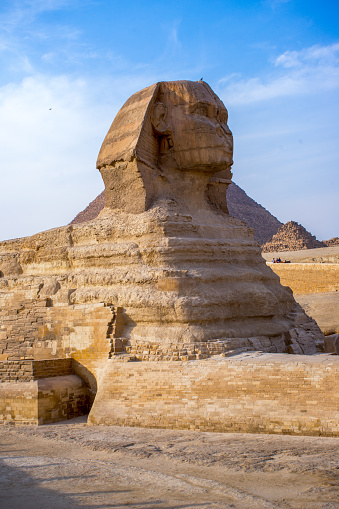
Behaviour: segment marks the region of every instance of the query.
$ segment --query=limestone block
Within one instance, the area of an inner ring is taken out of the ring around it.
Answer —
[[[149,362],[129,363],[109,360],[98,387],[98,392],[88,419],[89,425],[117,425],[165,428],[196,429],[201,431],[273,433],[334,436],[339,436],[338,403],[339,360],[336,356],[320,355],[314,356],[279,354],[260,354],[251,352],[226,358],[215,356],[207,359],[182,362]]]
[[[50,296],[54,295],[59,291],[61,287],[59,282],[56,278],[52,278],[43,283],[41,289],[39,293],[42,296]]]
[[[16,276],[22,274],[23,271],[21,266],[18,260],[18,256],[15,254],[9,254],[3,253],[5,254],[0,255],[0,265],[1,277],[8,276],[8,275],[12,276]]]
[[[83,380],[76,375],[69,375],[65,376],[60,376],[49,378],[43,378],[38,381],[38,423],[43,424],[61,421],[83,415],[88,413],[89,397],[87,387]]]

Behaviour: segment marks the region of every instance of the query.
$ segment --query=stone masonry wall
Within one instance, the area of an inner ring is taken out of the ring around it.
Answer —
[[[63,376],[72,375],[73,373],[72,358],[66,358],[64,359],[51,359],[45,360],[33,361],[33,377],[35,380],[44,378],[48,378],[58,376]]]
[[[26,382],[30,381],[34,379],[33,374],[33,360],[25,360],[1,361],[0,359],[0,382],[18,382],[16,381]]]
[[[48,299],[38,300],[29,300],[23,299],[18,301],[10,303],[10,305],[3,305],[0,310],[0,359],[12,360],[27,359],[31,359],[33,354],[33,345],[38,340],[39,334],[39,330],[43,325],[46,314],[46,307],[48,304]]]
[[[63,359],[31,360],[4,361],[0,361],[0,382],[26,382],[47,377],[64,376],[73,374],[73,362],[72,358],[65,358]]]
[[[0,383],[0,424],[17,424],[38,425],[38,381],[28,381],[19,383],[9,382]]]
[[[57,376],[24,382],[6,382],[0,383],[0,424],[13,425],[18,425],[27,424],[34,425],[55,422],[83,415],[88,413],[90,400],[88,388],[83,380],[75,375],[66,375],[64,376]]]
[[[326,355],[308,356],[281,354],[257,354],[249,353],[227,358],[217,357],[201,360],[181,362],[121,362],[109,359],[89,416],[89,424],[115,425],[166,428],[196,429],[201,431],[282,433],[310,435],[339,436],[339,420],[338,416],[339,398],[339,357]]]
[[[334,291],[339,291],[339,264],[314,263],[293,263],[289,264],[281,263],[270,263],[270,267],[280,278],[281,283],[285,286],[289,286],[293,291],[294,294],[303,294],[320,293]]]
[[[103,303],[91,303],[79,304],[59,303],[55,306],[51,298],[37,298],[35,294],[31,299],[25,298],[25,290],[18,292],[5,292],[0,295],[0,381],[27,381],[35,378],[31,374],[33,360],[57,360],[74,357],[96,376],[96,372],[111,354],[119,350],[115,340],[117,331],[121,336],[122,324],[116,329],[117,308]],[[49,374],[46,363],[43,368],[47,370],[45,376],[57,376]]]
[[[82,379],[75,375],[68,375],[52,378],[43,378],[38,381],[38,424],[43,424],[61,421],[83,415],[88,413],[89,409],[89,399],[88,388]]]

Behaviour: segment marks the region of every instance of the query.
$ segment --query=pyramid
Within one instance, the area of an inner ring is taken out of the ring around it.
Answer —
[[[245,191],[232,182],[227,191],[227,204],[230,215],[242,220],[249,226],[254,229],[254,238],[262,244],[269,241],[282,225],[280,221],[261,205],[247,195]],[[78,224],[95,219],[99,214],[105,205],[105,196],[104,191],[96,197],[84,210],[77,214],[70,224]]]
[[[326,244],[318,240],[301,225],[294,221],[289,221],[281,227],[275,235],[273,235],[272,239],[264,244],[262,248],[263,252],[270,252],[293,251],[326,247]]]
[[[331,247],[338,246],[339,244],[339,239],[338,237],[334,237],[328,240],[324,240],[322,241],[327,247]]]
[[[230,215],[242,220],[249,226],[254,229],[254,238],[262,244],[267,243],[283,224],[265,208],[247,195],[246,192],[234,183],[231,183],[227,191],[227,202]]]
[[[90,221],[96,218],[104,207],[105,205],[105,195],[103,190],[93,201],[92,200],[89,204],[85,209],[78,213],[75,217],[69,224],[73,225],[74,224],[80,224],[85,222]]]

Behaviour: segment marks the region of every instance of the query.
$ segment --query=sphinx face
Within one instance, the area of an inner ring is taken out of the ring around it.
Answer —
[[[177,167],[182,170],[197,170],[214,173],[230,167],[233,163],[233,136],[227,124],[228,116],[227,110],[221,101],[211,93],[209,88],[206,84],[197,82],[189,91],[182,91],[178,94],[172,91],[167,98],[168,118],[172,133],[173,154]]]

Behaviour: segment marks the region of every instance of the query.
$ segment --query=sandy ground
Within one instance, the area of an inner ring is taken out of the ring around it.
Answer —
[[[279,257],[283,260],[289,260],[293,263],[312,262],[323,262],[338,263],[339,257],[339,246],[330,247],[313,249],[293,251],[276,252],[268,253],[261,253],[265,260],[271,262],[273,258],[279,258]]]
[[[224,508],[245,509],[267,508],[330,509],[339,508],[339,439],[334,438],[263,435],[206,433],[190,431],[111,427],[88,427],[83,417],[54,425],[18,427],[3,426],[0,430],[0,505],[1,509],[145,508],[206,508],[211,509]]]
[[[268,435],[206,433],[176,430],[154,430],[138,428],[104,427],[88,427],[84,417],[52,425],[19,427],[0,426],[0,509],[66,509],[89,508],[219,509],[224,508],[241,509],[278,508],[301,509],[339,509],[339,438],[307,437]],[[322,328],[333,325],[333,311],[339,308],[339,293],[296,296],[307,312],[317,320]],[[299,262],[304,258],[335,256],[339,254],[339,247],[304,251],[280,253],[281,258]],[[267,253],[268,261],[279,253]]]
[[[306,313],[314,319],[318,324],[320,328],[325,335],[334,334],[339,334],[339,292],[325,292],[323,293],[299,295],[294,295],[295,300],[302,306]]]
[[[325,335],[334,334],[339,334],[339,292],[324,292],[315,294],[293,295],[297,302],[302,306],[306,313],[314,319],[318,324],[320,328]],[[279,257],[283,260],[288,260],[292,263],[308,263],[312,262],[319,263],[339,263],[339,246],[295,251],[268,253],[262,253],[262,255],[267,262],[271,262],[273,258]]]

